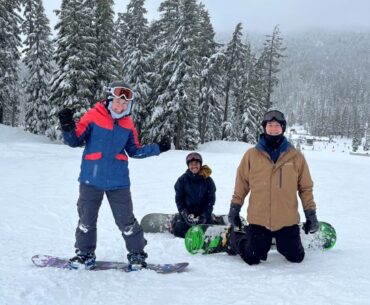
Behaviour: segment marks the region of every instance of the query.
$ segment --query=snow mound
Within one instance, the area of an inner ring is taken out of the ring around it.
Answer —
[[[217,141],[212,141],[214,142],[210,142],[199,145],[199,149],[197,149],[201,152],[222,153],[238,154],[241,155],[245,153],[249,148],[254,146],[254,145],[242,142]]]
[[[35,143],[52,143],[46,136],[36,135],[25,131],[20,127],[13,127],[0,124],[0,143],[11,142],[21,142],[26,143],[30,142]]]

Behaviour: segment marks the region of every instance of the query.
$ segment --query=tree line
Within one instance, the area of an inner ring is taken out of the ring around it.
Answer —
[[[56,114],[63,108],[68,107],[74,109],[76,120],[104,96],[103,86],[114,80],[123,79],[135,92],[134,120],[143,143],[159,141],[164,137],[170,137],[176,149],[195,149],[199,143],[214,140],[236,140],[255,143],[261,131],[260,123],[263,113],[272,107],[272,94],[278,83],[279,66],[284,50],[278,25],[266,37],[260,52],[252,52],[251,42],[243,35],[242,23],[237,24],[230,40],[223,44],[217,43],[208,11],[202,3],[196,0],[163,0],[159,8],[159,18],[151,23],[147,22],[144,0],[131,0],[125,12],[119,13],[115,17],[113,0],[63,0],[60,9],[56,11],[58,22],[55,27],[56,37],[52,41],[50,26],[41,0],[1,0],[0,8],[0,123],[23,127],[32,133],[45,135],[54,140],[62,138]],[[25,67],[25,73],[20,72],[20,60]],[[26,38],[21,41],[21,33]]]
[[[304,125],[311,134],[319,136],[339,136],[353,139],[353,147],[355,151],[362,145],[365,150],[369,150],[370,136],[370,79],[369,75],[370,67],[370,32],[354,32],[348,31],[332,32],[322,31],[310,31],[286,37],[284,41],[287,48],[284,53],[285,57],[281,65],[281,70],[278,75],[280,82],[276,87],[273,97],[273,102],[277,107],[285,110],[290,125],[295,124]]]

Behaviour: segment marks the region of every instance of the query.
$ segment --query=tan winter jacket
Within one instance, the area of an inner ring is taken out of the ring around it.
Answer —
[[[232,203],[243,205],[245,197],[250,193],[249,204],[247,211],[247,223],[261,225],[273,231],[279,230],[283,227],[298,224],[300,220],[298,209],[297,191],[301,199],[304,210],[312,209],[316,211],[316,205],[314,201],[312,189],[313,185],[307,163],[303,155],[293,147],[281,154],[275,165],[268,154],[255,148],[251,148],[245,153],[237,170],[234,193],[232,199]]]

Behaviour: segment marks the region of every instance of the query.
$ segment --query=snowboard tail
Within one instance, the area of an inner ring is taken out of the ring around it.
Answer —
[[[140,223],[145,233],[159,233],[170,232],[171,230],[171,223],[175,215],[175,214],[154,213],[150,213],[150,214],[145,215],[142,219]]]
[[[231,228],[230,226],[214,225],[197,225],[189,229],[185,237],[185,246],[188,252],[192,254],[200,253],[204,254],[208,254],[224,252],[229,252],[228,239]],[[304,234],[303,223],[299,224],[301,235],[302,244],[307,249],[317,249],[328,250],[334,247],[337,239],[336,232],[333,226],[326,222],[319,222],[319,230],[312,234]],[[272,249],[276,248],[275,240],[273,239],[271,247]]]
[[[171,232],[172,221],[176,214],[155,213],[146,214],[142,219],[140,223],[145,233],[160,233]],[[212,214],[212,219],[214,224],[223,225],[228,225],[228,215],[216,215]],[[244,219],[241,220],[244,221]]]
[[[69,260],[64,258],[55,257],[55,256],[44,255],[36,255],[31,258],[33,264],[39,267],[52,267],[62,269],[74,270],[69,266]],[[152,264],[148,263],[146,268],[142,268],[154,271],[158,273],[165,274],[176,273],[184,271],[189,264],[190,263],[184,262],[185,263],[167,264]],[[104,261],[96,261],[96,265],[92,269],[88,269],[92,271],[111,270],[120,270],[126,272],[133,272],[129,268],[129,264],[124,262]]]

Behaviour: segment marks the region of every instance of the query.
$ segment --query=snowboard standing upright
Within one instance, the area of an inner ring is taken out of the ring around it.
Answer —
[[[228,251],[228,239],[231,228],[230,226],[214,225],[197,225],[189,229],[185,237],[185,246],[188,252],[192,254],[200,253],[205,254],[219,253]],[[334,247],[336,240],[336,231],[328,222],[319,222],[319,230],[312,234],[305,234],[303,227],[303,223],[299,224],[301,231],[301,237],[302,243],[305,248],[319,249],[328,250]],[[272,244],[272,248],[276,247],[274,238]]]

